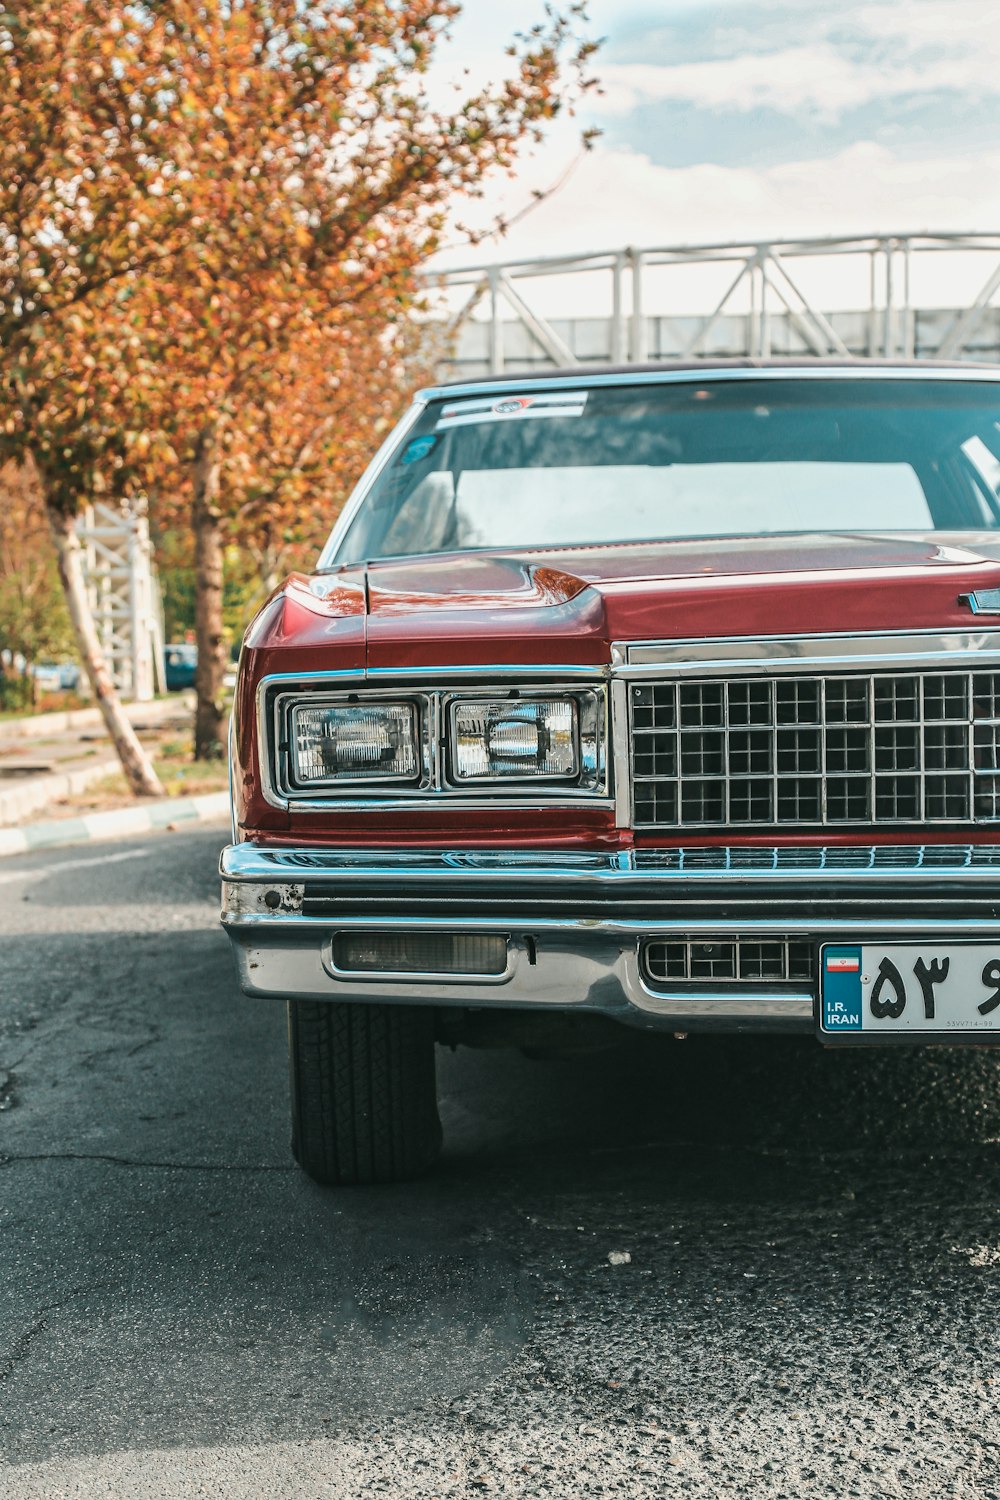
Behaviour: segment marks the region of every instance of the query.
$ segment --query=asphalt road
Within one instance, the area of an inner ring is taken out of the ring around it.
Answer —
[[[282,1009],[238,995],[227,944],[216,924],[215,854],[223,832],[199,830],[0,862],[0,1425],[0,1496],[49,1497],[402,1497],[529,1496],[1000,1497],[1000,1056],[978,1051],[825,1053],[811,1041],[674,1040],[625,1034],[616,1052],[560,1062],[465,1050],[440,1055],[446,1154],[434,1178],[402,1188],[329,1192],[313,1187],[289,1162]]]

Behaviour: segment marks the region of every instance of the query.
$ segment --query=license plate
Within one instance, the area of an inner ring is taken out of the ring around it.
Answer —
[[[826,944],[820,950],[819,1033],[824,1041],[968,1039],[1000,1042],[1000,938],[995,942],[894,944],[877,942]]]

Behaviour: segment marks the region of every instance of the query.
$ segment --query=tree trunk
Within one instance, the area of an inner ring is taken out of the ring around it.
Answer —
[[[59,574],[67,604],[81,662],[91,686],[106,727],[132,791],[138,796],[164,796],[164,790],[149,758],[124,711],[98,638],[86,592],[79,545],[73,519],[47,504],[46,512],[56,549]]]
[[[282,582],[283,572],[284,548],[276,549],[267,546],[261,550],[253,549],[251,554],[259,572],[259,585],[245,605],[246,618],[252,618]]]
[[[226,722],[223,689],[226,659],[223,625],[223,530],[218,504],[220,480],[220,467],[215,430],[208,428],[199,437],[193,468],[193,517],[195,540],[195,619],[198,654],[195,683],[197,699],[195,723],[195,757],[200,760],[220,758],[225,752]]]

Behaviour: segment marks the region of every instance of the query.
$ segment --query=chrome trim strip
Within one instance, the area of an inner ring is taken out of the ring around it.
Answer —
[[[441,811],[455,810],[460,807],[463,811],[516,811],[543,812],[561,808],[613,809],[613,799],[605,795],[567,792],[559,796],[556,788],[547,800],[540,797],[531,798],[514,794],[486,797],[479,793],[442,792],[440,801],[435,801],[433,792],[429,791],[420,796],[369,797],[361,801],[347,796],[322,800],[299,798],[289,801],[264,797],[270,804],[284,811],[309,812],[325,811],[379,813],[421,810],[425,812],[434,807]]]
[[[709,1029],[705,1024],[713,1021],[736,1022],[725,1030],[766,1029],[756,1023],[801,1021],[807,1024],[795,1029],[802,1030],[812,1029],[814,1001],[810,993],[796,991],[775,995],[755,991],[720,994],[709,993],[694,997],[682,992],[651,991],[640,979],[644,993],[642,1009],[681,1030]]]
[[[681,640],[614,643],[611,653],[616,675],[631,681],[662,674],[703,676],[786,672],[795,673],[811,667],[836,668],[924,667],[961,666],[956,656],[972,655],[978,667],[1000,662],[1000,628],[971,631],[836,633],[797,636],[719,637]]]
[[[555,664],[493,663],[484,664],[430,665],[408,668],[354,668],[272,673],[261,679],[259,686],[285,683],[289,685],[352,681],[362,684],[377,681],[383,687],[396,685],[403,689],[411,687],[419,690],[428,677],[454,680],[461,689],[465,679],[495,681],[500,685],[516,685],[521,679],[536,677],[558,679],[579,676],[596,685],[609,678],[609,669],[606,665]]]
[[[491,380],[441,385],[421,389],[415,398],[427,404],[432,400],[517,391],[638,385],[795,379],[824,380],[934,380],[994,383],[1000,379],[1000,369],[954,368],[935,367],[931,360],[922,368],[905,365],[868,366],[859,360],[856,365],[835,366],[818,363],[779,367],[741,366],[718,367],[705,360],[703,368],[659,369],[638,366],[633,370],[603,372],[598,369],[557,376],[522,375],[498,376]]]
[[[628,684],[623,678],[612,678],[610,694],[610,712],[611,716],[610,737],[613,785],[617,827],[623,829],[632,828],[632,787],[628,703]]]
[[[369,850],[262,846],[246,841],[222,849],[219,874],[226,882],[268,885],[293,881],[305,888],[338,875],[393,883],[412,875],[422,881],[521,882],[532,875],[559,886],[583,882],[602,884],[739,884],[742,889],[757,884],[857,883],[861,887],[877,883],[996,882],[1000,896],[1000,844],[908,845],[696,846],[612,851],[486,850]]]
[[[234,786],[235,770],[235,741],[234,710],[231,710],[228,718],[227,741],[227,783],[229,799],[230,821],[231,836],[234,844],[238,841],[238,831],[236,817],[235,790]]]
[[[925,879],[933,875],[1000,878],[1000,844],[969,844],[806,845],[756,846],[683,846],[667,849],[640,849],[635,851],[635,867],[639,872],[689,878],[725,876],[799,878],[892,877],[918,876]]]
[[[665,934],[689,935],[696,940],[734,936],[770,938],[854,934],[897,937],[972,936],[1000,937],[1000,918],[908,917],[817,916],[808,912],[792,917],[778,913],[772,918],[706,918],[693,921],[691,917],[635,919],[536,917],[518,923],[519,928],[530,933],[637,939]],[[512,924],[509,915],[462,917],[402,917],[379,915],[338,920],[334,918],[281,912],[233,913],[223,909],[222,922],[228,931],[256,929],[278,932],[283,930],[346,931],[382,930],[393,925],[401,931],[481,933],[510,932]]]
[[[441,678],[460,683],[462,678],[481,679],[500,682],[505,675],[514,680],[536,677],[570,678],[579,677],[589,682],[599,683],[609,677],[607,666],[557,663],[512,665],[495,663],[484,665],[443,666],[435,665],[409,669],[399,668],[369,667],[363,675],[366,681],[392,681],[404,686],[407,681],[423,682],[428,678]]]
[[[239,843],[223,848],[220,858],[220,876],[229,881],[271,881],[282,878],[324,880],[332,873],[371,876],[397,880],[409,873],[451,877],[478,873],[522,879],[529,870],[547,878],[575,873],[591,876],[604,870],[628,868],[629,852],[553,852],[546,850],[433,850],[414,849],[372,850],[259,845],[254,843]]]

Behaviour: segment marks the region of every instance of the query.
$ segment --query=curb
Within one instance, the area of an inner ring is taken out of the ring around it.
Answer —
[[[84,728],[104,726],[100,708],[91,707],[82,709],[58,711],[6,720],[0,719],[0,740],[32,738]],[[123,708],[130,721],[141,720],[152,724],[193,706],[193,698],[185,690],[163,698],[123,704]]]
[[[120,761],[116,758],[98,761],[72,771],[49,773],[24,779],[21,785],[13,784],[8,790],[0,791],[0,837],[4,836],[4,824],[26,816],[58,799],[73,796],[85,790],[95,782],[120,771]]]
[[[206,822],[229,817],[230,804],[228,791],[154,802],[148,806],[140,806],[93,814],[79,818],[36,823],[20,829],[0,829],[0,857],[21,854],[36,850],[165,829],[170,825],[183,822]]]

